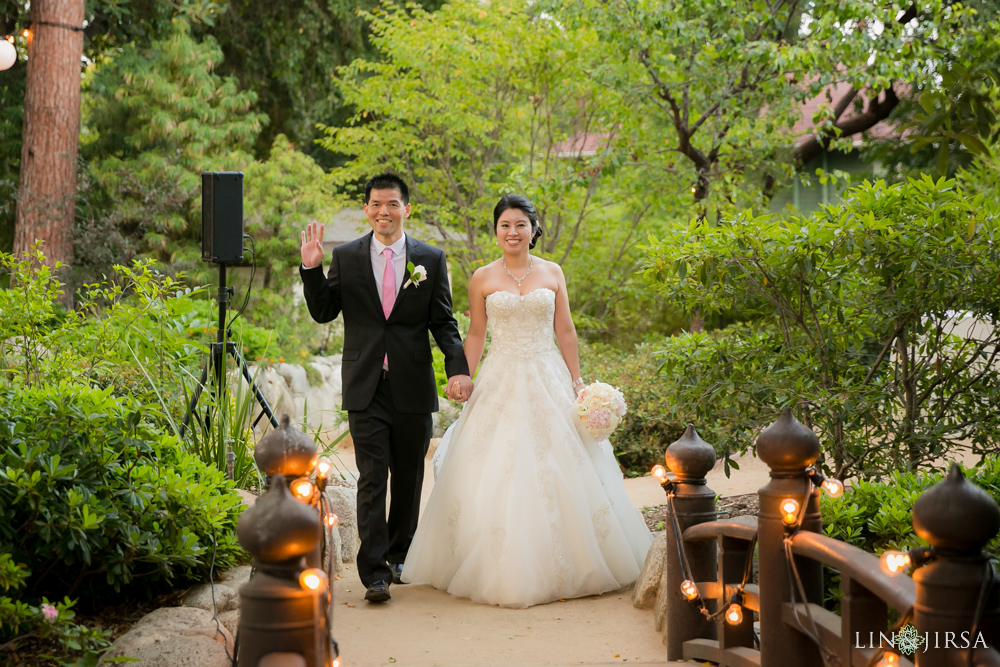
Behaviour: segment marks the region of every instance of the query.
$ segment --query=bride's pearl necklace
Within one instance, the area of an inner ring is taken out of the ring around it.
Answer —
[[[504,268],[508,275],[516,282],[519,289],[520,289],[522,283],[527,277],[530,273],[533,267],[533,257],[529,256],[529,266],[525,274],[520,278],[518,278],[511,273],[505,262],[503,257],[501,257],[501,261]]]

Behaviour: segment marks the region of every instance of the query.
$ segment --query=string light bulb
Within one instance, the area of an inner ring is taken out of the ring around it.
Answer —
[[[689,600],[695,600],[698,596],[698,592],[696,584],[690,580],[684,580],[681,584],[681,593]]]
[[[742,606],[734,602],[730,605],[725,614],[726,622],[732,625],[738,625],[742,623],[743,619]]]
[[[696,193],[696,189],[697,190],[696,186],[692,185],[690,189],[690,191],[692,194]]]
[[[832,498],[837,498],[841,497],[844,491],[844,486],[842,481],[832,478],[828,478],[823,481],[821,485],[822,489]]]
[[[17,52],[15,47],[13,44],[13,37],[8,36],[6,40],[0,40],[0,70],[6,70],[11,68],[17,62]]]
[[[340,657],[338,656],[332,660],[331,667],[342,667],[342,662]]]
[[[14,43],[14,37],[11,35],[9,35],[5,37],[6,41],[7,41],[12,44]]]
[[[667,479],[667,472],[663,465],[654,465],[651,472],[653,477],[656,478],[661,485],[664,484]]]
[[[316,466],[316,474],[318,479],[323,479],[327,478],[333,466],[332,461],[327,457],[323,456],[318,459]]]
[[[911,565],[911,559],[908,554],[900,551],[887,550],[880,556],[880,566],[883,572],[891,576],[899,574]]]
[[[899,664],[899,656],[897,653],[890,651],[886,651],[882,656],[880,660],[876,663],[875,667],[889,667]]]
[[[792,498],[787,498],[781,501],[780,508],[783,522],[787,525],[793,525],[797,522],[800,506],[798,501]]]
[[[24,29],[22,33],[22,36],[27,39],[30,38],[31,34],[30,30],[26,29]]]
[[[328,578],[326,574],[323,570],[316,568],[310,568],[303,571],[299,577],[299,583],[303,589],[314,591],[326,586],[328,582]]]
[[[298,478],[291,483],[290,490],[295,497],[300,500],[308,500],[313,496],[314,490],[314,485],[307,478]]]
[[[336,514],[332,512],[327,512],[324,517],[324,522],[327,526],[331,528],[337,526],[339,522],[339,518]]]

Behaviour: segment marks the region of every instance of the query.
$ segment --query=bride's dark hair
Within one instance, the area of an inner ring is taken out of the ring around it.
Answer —
[[[522,211],[528,218],[532,225],[533,235],[529,247],[532,250],[543,233],[538,221],[538,217],[536,209],[529,199],[522,195],[511,194],[501,197],[495,207],[493,212],[494,228],[493,226],[495,236],[499,217],[502,213],[510,209],[514,209]]]

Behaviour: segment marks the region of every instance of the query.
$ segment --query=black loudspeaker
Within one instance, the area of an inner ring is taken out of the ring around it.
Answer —
[[[219,264],[238,264],[243,262],[243,172],[202,172],[202,260]]]

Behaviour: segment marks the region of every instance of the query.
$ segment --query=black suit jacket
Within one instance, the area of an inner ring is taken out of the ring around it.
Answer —
[[[391,380],[390,384],[395,408],[403,413],[430,413],[439,409],[428,330],[444,354],[447,376],[469,373],[456,321],[454,319],[444,251],[406,236],[406,261],[427,268],[427,279],[399,290],[393,309],[387,319],[384,315],[372,267],[370,249],[373,233],[369,234],[333,249],[329,273],[324,277],[322,266],[311,269],[300,268],[306,302],[313,319],[321,323],[330,322],[343,312],[345,333],[342,372],[344,410],[354,411],[366,409],[373,398],[384,358],[387,353]],[[410,278],[406,270],[403,285]]]

